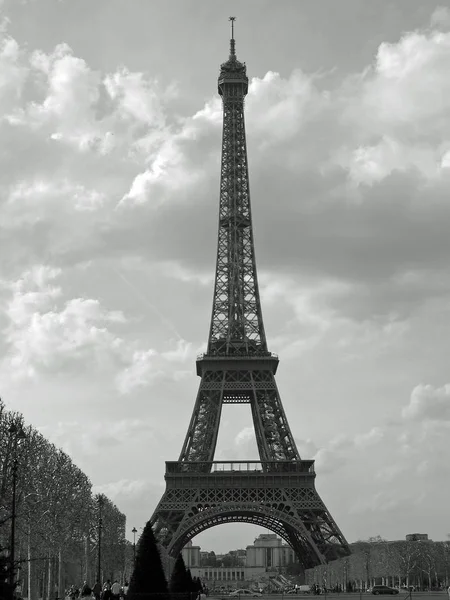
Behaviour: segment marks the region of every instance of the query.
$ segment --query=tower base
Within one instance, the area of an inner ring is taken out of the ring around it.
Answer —
[[[348,544],[326,508],[314,486],[315,474],[313,460],[267,462],[249,461],[213,462],[166,462],[166,490],[152,517],[151,522],[160,544],[175,558],[188,541],[208,528],[225,523],[238,522],[255,524],[270,530],[282,537],[294,550],[303,568],[309,568],[350,554]]]

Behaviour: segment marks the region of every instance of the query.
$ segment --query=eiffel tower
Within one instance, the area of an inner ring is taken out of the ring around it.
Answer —
[[[233,522],[251,523],[273,531],[286,541],[294,550],[304,569],[350,554],[347,542],[315,489],[314,460],[301,460],[283,408],[275,379],[279,358],[268,350],[262,316],[255,259],[251,213],[244,115],[244,99],[248,91],[248,80],[245,63],[237,61],[234,36],[234,17],[230,17],[231,25],[230,56],[221,66],[217,87],[223,103],[223,126],[218,244],[212,314],[207,352],[197,358],[196,365],[201,381],[188,431],[178,461],[166,462],[166,489],[150,521],[159,542],[169,555],[175,557],[190,539],[209,528],[221,524]],[[213,461],[223,404],[235,404],[250,403],[260,461]]]

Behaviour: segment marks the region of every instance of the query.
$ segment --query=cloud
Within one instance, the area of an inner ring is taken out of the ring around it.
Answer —
[[[123,370],[117,377],[116,380],[119,391],[123,394],[127,394],[139,387],[146,387],[152,380],[164,374],[163,372],[155,368],[155,362],[156,352],[151,349],[143,351],[137,351],[133,353],[130,365]]]
[[[100,421],[94,421],[86,420],[82,422],[76,421],[59,422],[52,426],[42,426],[38,427],[41,433],[47,437],[56,445],[62,448],[71,455],[75,455],[82,458],[95,456],[97,453],[105,451],[110,452],[123,445],[139,439],[151,440],[154,434],[154,425],[146,419],[136,419],[128,418],[119,420],[104,419]]]
[[[28,73],[28,69],[21,61],[21,51],[17,42],[11,37],[7,35],[3,35],[3,40],[1,35],[6,28],[6,23],[0,20],[0,121],[1,123],[3,113],[9,110],[16,103],[20,100],[24,83]]]
[[[180,339],[175,342],[175,348],[162,352],[161,355],[164,359],[170,362],[185,362],[189,359],[193,358],[192,344],[182,339]]]
[[[359,79],[353,79],[352,83],[359,88],[355,103],[350,103],[344,117],[348,122],[359,123],[362,127],[360,135],[382,135],[385,131],[405,139],[416,139],[421,135],[429,139],[440,140],[449,127],[440,132],[439,126],[444,125],[443,120],[449,109],[449,102],[445,92],[449,84],[443,75],[450,58],[450,34],[432,30],[428,32],[415,31],[404,34],[398,42],[380,44],[374,65],[364,71]],[[363,112],[369,118],[362,123]]]
[[[324,474],[325,473],[333,472],[342,467],[347,460],[354,448],[354,441],[350,437],[343,434],[339,434],[322,447],[320,447],[314,456],[316,472]]]
[[[5,340],[9,351],[3,362],[3,369],[14,378],[33,377],[46,372],[58,373],[79,368],[79,363],[83,364],[85,369],[90,369],[116,372],[115,381],[119,391],[125,395],[136,388],[148,386],[160,376],[180,378],[176,365],[185,362],[192,354],[192,345],[185,340],[169,341],[167,349],[161,350],[136,348],[136,342],[127,339],[112,330],[125,324],[127,320],[122,311],[104,309],[97,299],[79,297],[63,300],[63,288],[55,283],[62,273],[60,269],[39,265],[27,271],[16,281],[5,284],[12,294],[4,312],[8,320]],[[174,362],[175,368],[170,367]]]
[[[420,475],[430,475],[424,467],[432,461],[432,456],[439,456],[441,443],[448,432],[448,424],[449,393],[448,386],[436,389],[431,386],[417,386],[412,391],[410,403],[401,409],[402,421],[387,421],[366,431],[359,432],[352,435],[340,434],[318,447],[311,446],[318,471],[326,473],[343,466],[357,462],[364,456],[374,458],[379,457],[375,477],[387,483],[402,474],[402,480],[408,472],[417,468]],[[379,451],[387,448],[389,461],[383,464]],[[419,463],[413,457],[421,458],[421,468],[417,467]],[[376,451],[371,450],[375,447]]]
[[[383,483],[390,483],[396,480],[400,475],[403,469],[403,465],[399,463],[395,464],[386,465],[379,469],[375,474],[375,478],[379,481]]]
[[[84,59],[76,57],[67,43],[58,44],[50,54],[39,50],[31,52],[25,74],[32,74],[30,78],[36,96],[44,94],[44,99],[40,101],[33,99],[10,112],[6,117],[12,125],[41,130],[53,141],[64,143],[81,152],[97,152],[101,155],[109,154],[125,141],[130,142],[145,123],[153,131],[159,131],[165,124],[164,103],[174,96],[175,89],[173,85],[163,90],[156,80],[147,79],[142,72],[131,72],[124,67],[102,78],[101,74],[91,69]],[[18,45],[10,37],[5,51],[10,63],[18,60]],[[11,86],[18,77],[18,72],[10,70],[5,76]],[[146,129],[147,140],[151,133]]]
[[[435,110],[442,115],[450,112],[447,103],[428,111],[428,100],[421,100],[420,90],[410,88],[423,71],[430,71],[436,85],[429,89],[441,89],[439,82],[446,86],[447,34],[442,40],[436,32],[407,34],[397,43],[380,46],[375,65],[324,95],[319,90],[317,80],[297,71],[287,80],[272,72],[260,79],[253,78],[247,103],[249,140],[252,157],[252,193],[257,200],[261,218],[257,225],[257,240],[261,239],[262,261],[277,274],[272,286],[278,286],[284,270],[297,280],[305,273],[333,283],[323,292],[333,309],[344,308],[352,319],[358,311],[383,311],[388,323],[393,317],[383,305],[393,304],[401,319],[424,293],[428,273],[444,262],[449,250],[442,225],[450,220],[443,193],[446,175],[440,165],[447,151],[445,134]],[[190,204],[182,208],[168,186],[154,196],[158,204],[163,197],[167,210],[153,216],[166,232],[172,227],[179,237],[163,238],[153,229],[159,253],[181,258],[182,248],[191,249],[182,260],[188,267],[204,260],[203,246],[180,229],[198,228],[209,197],[208,174],[203,193],[189,194]],[[182,150],[185,155],[202,152],[204,157],[209,156],[196,118],[184,121],[183,132],[172,138],[169,148]],[[383,114],[377,106],[383,106],[384,94],[390,94],[392,80],[396,86],[395,99],[402,106],[406,103],[419,112],[420,129],[413,129],[417,114],[406,115],[407,125],[401,127],[401,115]],[[404,272],[422,269],[423,277],[412,294],[401,277]],[[263,166],[270,157],[278,179],[276,190]],[[210,104],[206,112],[211,129],[217,125],[218,106]],[[272,231],[277,224],[284,228],[284,238],[274,240]],[[416,64],[415,57],[423,48],[427,60]],[[285,124],[292,136],[275,137]],[[321,140],[312,148],[306,148],[304,140]],[[177,203],[178,216],[168,210],[171,201]],[[151,195],[145,190],[142,197],[150,202]],[[274,126],[272,113],[277,115],[278,130]],[[280,200],[275,204],[269,199],[276,195]],[[357,193],[351,188],[355,183],[360,187]],[[417,210],[428,218],[417,218]],[[304,294],[311,292],[302,282]],[[287,101],[294,106],[285,111]],[[431,202],[424,205],[424,194]],[[199,167],[197,159],[190,166]]]
[[[260,277],[262,302],[266,313],[275,318],[282,310],[283,318],[283,328],[278,328],[276,337],[271,339],[271,347],[276,351],[282,351],[283,357],[292,359],[304,355],[325,344],[330,348],[338,348],[342,356],[349,360],[355,360],[363,353],[375,351],[381,355],[400,343],[409,331],[409,324],[407,320],[409,308],[399,305],[398,311],[390,304],[391,313],[374,314],[366,303],[370,301],[366,294],[370,291],[361,283],[352,284],[332,277],[327,278],[310,275],[293,277],[271,272],[263,271]],[[382,302],[381,298],[384,292],[380,290],[375,302],[379,307]],[[377,294],[377,289],[370,289],[372,296]]]
[[[355,477],[359,478],[361,493],[349,504],[350,514],[369,516],[383,530],[387,530],[380,513],[389,512],[405,524],[420,517],[426,504],[436,495],[435,487],[437,479],[447,475],[449,469],[446,457],[450,421],[445,421],[446,416],[441,404],[445,399],[446,387],[436,389],[431,386],[416,386],[411,395],[411,402],[400,410],[404,420],[374,428],[367,433],[355,436],[355,450],[345,456],[344,471],[353,471]],[[369,441],[376,445],[374,452]],[[390,517],[385,517],[387,523]]]
[[[191,343],[181,339],[175,342],[170,341],[171,349],[167,350],[157,351],[153,349],[134,351],[128,361],[128,365],[116,376],[115,381],[118,389],[122,394],[126,395],[131,393],[137,389],[148,386],[155,383],[161,379],[171,379],[175,381],[179,381],[191,374],[190,370],[179,368],[188,358],[192,358]]]
[[[366,432],[357,433],[353,435],[339,434],[319,447],[311,440],[297,440],[297,445],[302,457],[306,459],[314,458],[316,471],[320,474],[327,474],[344,468],[355,459],[356,456],[360,457],[360,453],[370,452],[371,447],[379,445],[386,435],[385,429],[379,427],[374,427]]]
[[[31,228],[38,222],[46,218],[49,210],[53,211],[61,216],[70,214],[72,212],[83,211],[92,212],[102,207],[105,201],[105,194],[94,189],[88,189],[80,184],[74,184],[66,180],[37,179],[26,183],[20,182],[10,187],[8,197],[3,207],[4,227],[14,230],[29,226]]]
[[[251,427],[246,427],[241,430],[237,435],[235,439],[235,444],[239,446],[240,445],[247,444],[250,442],[254,442],[255,437],[254,428],[253,426],[249,426]]]
[[[174,86],[167,90],[161,90],[157,80],[147,80],[142,72],[130,72],[127,68],[123,67],[121,69],[112,74],[106,76],[103,83],[110,98],[117,103],[117,109],[121,117],[125,119],[144,123],[156,127],[162,127],[165,123],[165,115],[162,104],[163,100],[172,96],[175,92]]]
[[[174,261],[163,261],[154,265],[163,275],[176,279],[182,282],[190,283],[193,282],[198,283],[203,286],[207,285],[212,286],[214,279],[214,273],[212,272],[207,273],[197,272],[190,269],[181,263]]]
[[[100,493],[105,495],[116,503],[120,510],[129,516],[130,512],[133,516],[132,519],[127,519],[127,534],[128,539],[133,540],[133,535],[132,530],[136,525],[140,524],[144,525],[150,518],[154,509],[161,498],[164,492],[165,487],[163,483],[155,483],[148,479],[143,479],[139,478],[135,479],[122,478],[93,486],[93,492],[96,494]],[[136,542],[139,538],[143,527],[139,527],[139,532],[136,537]]]
[[[101,362],[104,355],[121,351],[122,340],[111,333],[104,325],[110,323],[125,323],[125,316],[119,311],[105,311],[96,299],[74,298],[65,302],[62,308],[58,309],[55,301],[62,296],[62,288],[51,284],[62,272],[58,269],[40,265],[24,273],[20,279],[11,284],[12,296],[6,308],[6,314],[9,319],[9,324],[6,330],[6,341],[10,348],[10,353],[7,361],[17,377],[35,375],[38,369],[59,369],[71,362],[82,360],[86,362],[92,357]]]
[[[133,497],[142,495],[149,489],[149,482],[145,480],[134,480],[122,479],[117,481],[102,485],[95,486],[94,493],[99,493],[104,494],[109,497],[115,499],[118,497],[128,496]]]
[[[310,76],[296,68],[287,79],[282,78],[279,73],[268,71],[263,78],[253,77],[250,84],[247,104],[248,116],[247,122],[249,127],[263,150],[297,137],[305,127],[306,123],[321,117],[323,112],[327,110],[330,102],[330,95],[326,92],[320,93],[316,85],[317,76]]]
[[[379,427],[374,427],[366,433],[358,434],[355,436],[354,443],[356,447],[366,447],[375,444],[379,443],[384,437],[384,431]]]
[[[446,384],[439,388],[429,385],[419,385],[414,388],[412,392],[409,404],[403,408],[402,413],[403,418],[407,420],[424,421],[422,420],[437,421],[450,421],[450,384]]]
[[[450,28],[450,11],[448,7],[442,6],[438,6],[433,12],[430,18],[430,23],[431,27],[437,27]]]
[[[285,78],[272,71],[261,77],[252,77],[247,104],[247,126],[252,165],[252,194],[258,206],[257,240],[261,240],[261,261],[275,277],[275,287],[284,272],[293,280],[303,275],[302,286],[306,297],[319,280],[328,282],[320,295],[329,299],[329,319],[345,306],[351,319],[359,311],[373,312],[379,307],[391,319],[385,306],[400,299],[403,305],[420,301],[432,264],[441,272],[450,249],[446,233],[450,215],[444,202],[445,174],[440,166],[448,153],[446,129],[450,107],[446,99],[449,34],[432,29],[407,33],[397,42],[380,44],[374,65],[331,87],[327,74],[312,75],[296,69]],[[217,176],[220,145],[221,107],[219,98],[208,99],[201,109],[188,116],[171,116],[168,107],[177,92],[173,85],[163,88],[155,78],[122,66],[111,73],[96,72],[65,43],[48,52],[36,51],[27,54],[19,49],[14,60],[29,73],[31,93],[6,115],[10,120],[9,136],[35,136],[36,150],[44,155],[62,143],[56,178],[36,174],[14,183],[2,215],[14,230],[4,243],[14,244],[19,232],[38,224],[27,240],[27,253],[41,254],[51,246],[53,255],[64,263],[98,258],[141,254],[174,268],[203,280],[212,274],[205,247],[215,248],[215,214],[211,209],[211,194],[217,195]],[[401,280],[402,273],[422,269],[423,277],[412,294]],[[427,220],[416,219],[414,215],[424,193],[429,200]],[[69,234],[66,215],[75,213],[76,225]],[[283,239],[273,237],[274,223],[284,227]],[[15,260],[25,260],[25,250],[11,253]],[[270,159],[277,177],[270,176],[265,165]],[[305,313],[300,299],[297,311]],[[425,79],[430,85],[418,86]],[[359,251],[363,239],[364,253]]]
[[[310,439],[300,439],[296,438],[295,440],[301,457],[306,460],[313,458],[317,453],[319,449],[314,441]]]
[[[351,506],[351,514],[365,513],[363,514],[372,513],[389,512],[397,510],[406,504],[405,503],[409,504],[417,500],[417,494],[410,494],[406,495],[403,493],[401,497],[395,490],[385,490],[375,493],[373,496],[358,500]]]
[[[411,147],[387,136],[382,136],[380,140],[376,145],[359,147],[352,152],[347,161],[343,160],[341,165],[348,169],[350,181],[357,185],[363,184],[372,185],[385,179],[390,175],[396,172],[406,172],[413,169],[429,180],[440,177],[444,157],[442,148],[434,148],[429,145],[418,145]]]
[[[100,153],[108,151],[105,145],[107,132],[96,119],[94,109],[100,98],[99,87],[101,82],[99,74],[92,71],[83,59],[73,56],[71,48],[66,44],[58,44],[52,53],[46,54],[41,51],[35,51],[30,57],[30,64],[34,71],[41,87],[46,91],[43,102],[31,101],[24,108],[14,111],[10,117],[10,122],[16,125],[27,126],[36,129],[44,128],[51,139],[69,144],[82,152],[91,148],[98,141]]]
[[[193,161],[191,156],[185,151],[184,146],[191,141],[191,131],[188,124],[184,126],[179,132],[169,136],[158,148],[157,152],[150,160],[150,166],[140,173],[136,175],[129,190],[120,200],[119,209],[139,204],[149,203],[153,210],[166,202],[179,202],[190,198],[194,188],[200,186],[205,176],[205,167]],[[194,122],[195,115],[191,120]]]
[[[353,436],[349,436],[344,434],[339,434],[319,447],[315,442],[310,439],[296,439],[296,443],[301,457],[306,460],[314,459],[316,471],[321,474],[325,474],[333,472],[346,466],[347,463],[352,460],[355,452],[363,452],[373,446],[379,444],[383,439],[386,433],[379,427],[374,427],[367,432],[358,433]],[[253,425],[242,428],[234,438],[234,459],[237,460],[243,456],[257,455],[255,435]]]

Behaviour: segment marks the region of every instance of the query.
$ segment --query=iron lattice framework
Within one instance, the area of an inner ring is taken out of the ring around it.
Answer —
[[[152,524],[161,543],[172,556],[176,556],[188,541],[203,530],[221,523],[232,522],[254,523],[276,532],[293,547],[305,569],[349,553],[348,544],[314,488],[314,461],[301,460],[284,411],[275,381],[278,357],[268,351],[262,316],[256,269],[251,212],[244,115],[244,100],[248,90],[248,81],[245,64],[237,60],[232,28],[229,59],[221,67],[217,88],[223,102],[223,126],[218,245],[212,315],[207,352],[197,358],[197,372],[201,381],[193,413],[178,462],[166,462],[166,490],[152,517]],[[214,461],[222,407],[226,403],[250,403],[260,462],[222,463]]]

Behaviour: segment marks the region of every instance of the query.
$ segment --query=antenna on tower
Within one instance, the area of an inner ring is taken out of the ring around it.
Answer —
[[[230,22],[231,20],[231,39],[234,39],[234,22],[236,19],[236,17],[232,16],[230,16],[229,19]]]
[[[237,18],[233,16],[229,16],[229,21],[231,21],[231,30],[230,49],[230,58],[236,56],[235,49],[234,30],[234,22]]]

